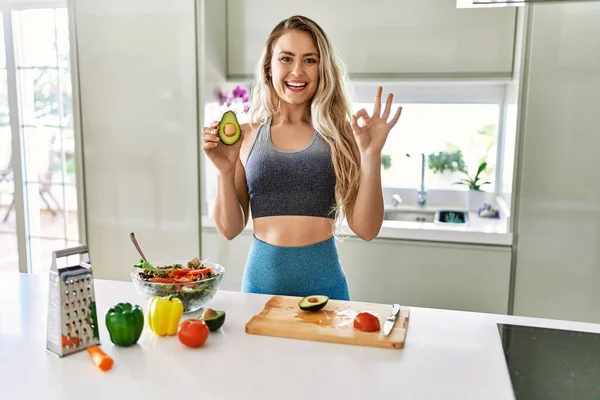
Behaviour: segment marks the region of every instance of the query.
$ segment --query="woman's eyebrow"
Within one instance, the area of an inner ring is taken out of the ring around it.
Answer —
[[[285,51],[282,51],[278,54],[283,54],[287,55],[294,56],[296,55],[292,52],[288,51],[283,50]],[[312,53],[307,53],[303,54],[303,57],[309,56],[318,57],[318,54],[314,53],[310,52]]]

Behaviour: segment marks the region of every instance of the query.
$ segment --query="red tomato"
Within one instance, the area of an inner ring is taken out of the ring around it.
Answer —
[[[209,329],[207,325],[204,321],[192,318],[184,320],[178,327],[178,337],[181,343],[189,347],[195,348],[199,347],[203,345],[207,339],[209,335]]]
[[[380,322],[378,318],[372,314],[368,312],[361,312],[355,317],[354,322],[354,328],[364,332],[376,332],[380,330]]]

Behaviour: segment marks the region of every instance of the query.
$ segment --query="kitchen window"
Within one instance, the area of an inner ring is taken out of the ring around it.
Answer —
[[[390,132],[382,153],[382,186],[389,188],[416,188],[420,186],[421,170],[421,153],[426,154],[425,183],[427,189],[438,189],[461,190],[467,188],[454,184],[467,176],[474,176],[482,163],[486,161],[487,167],[481,177],[493,184],[482,187],[487,191],[494,191],[494,181],[500,112],[500,104],[436,104],[402,103],[403,110],[401,118]],[[354,103],[354,112],[364,107],[371,115],[374,103]],[[392,115],[399,105],[395,103],[392,108]]]

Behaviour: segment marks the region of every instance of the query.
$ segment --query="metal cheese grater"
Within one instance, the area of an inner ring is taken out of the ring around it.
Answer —
[[[75,247],[54,251],[51,267],[49,273],[48,313],[47,318],[47,349],[61,357],[81,351],[92,345],[100,345],[96,307],[93,275],[87,245],[80,245]],[[81,255],[79,264],[58,268],[57,259],[74,255]]]

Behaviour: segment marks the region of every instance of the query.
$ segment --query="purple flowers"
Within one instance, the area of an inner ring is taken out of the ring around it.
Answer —
[[[230,95],[226,92],[222,91],[218,91],[217,95],[221,104],[227,107],[231,107],[234,102],[243,104],[244,113],[248,113],[250,109],[250,102],[248,90],[242,86],[236,86]]]
[[[228,103],[229,101],[229,99],[226,93],[221,91],[218,91],[218,95],[221,103]]]
[[[246,89],[240,86],[237,86],[233,91],[232,93],[234,98],[242,98],[245,103],[248,99],[247,94],[248,96],[248,93]]]

